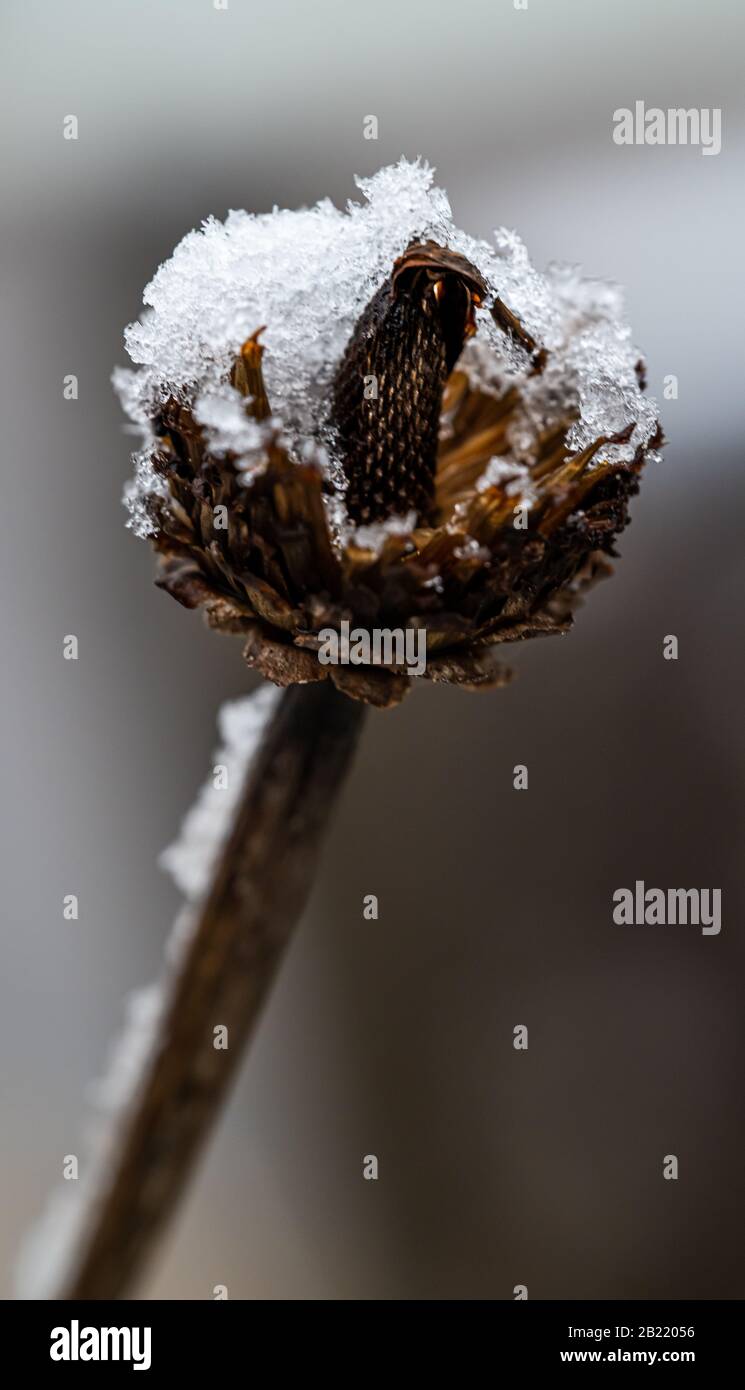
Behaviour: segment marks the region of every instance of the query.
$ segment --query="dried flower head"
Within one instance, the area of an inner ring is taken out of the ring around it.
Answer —
[[[392,663],[323,666],[318,658],[324,629],[426,629],[426,678],[481,688],[502,684],[509,674],[494,655],[500,643],[567,630],[579,591],[605,570],[644,464],[662,442],[655,403],[643,395],[643,368],[632,345],[618,289],[559,266],[537,273],[516,234],[499,230],[492,245],[460,233],[427,165],[403,162],[359,183],[367,201],[340,212],[326,201],[311,209],[254,216],[238,211],[187,236],[144,293],[150,312],[127,330],[127,348],[138,369],[115,376],[123,403],[145,435],[127,497],[134,531],[151,538],[162,559],[158,583],[187,607],[203,607],[212,626],[245,636],[246,661],[279,685],[331,678],[344,693],[381,706],[397,703],[412,683],[408,670]]]

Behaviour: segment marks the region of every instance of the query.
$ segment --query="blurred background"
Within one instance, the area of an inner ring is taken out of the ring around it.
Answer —
[[[219,1282],[233,1298],[511,1298],[518,1283],[534,1298],[738,1298],[744,1296],[745,950],[742,933],[743,451],[743,15],[731,1],[629,0],[438,1],[233,0],[221,11],[209,0],[30,0],[4,9],[2,54],[3,464],[3,933],[0,948],[0,1293],[10,1298],[18,1242],[61,1180],[63,1155],[80,1153],[86,1094],[122,1021],[122,996],[156,975],[179,895],[156,865],[210,766],[218,704],[252,688],[238,648],[152,587],[153,557],[125,530],[120,498],[132,448],[108,381],[146,282],[182,235],[209,214],[356,196],[352,176],[419,153],[436,165],[459,225],[481,235],[502,223],[520,231],[536,264],[565,258],[623,283],[653,395],[675,373],[679,399],[661,402],[669,446],[645,478],[614,578],[591,595],[571,636],[514,650],[520,679],[491,696],[421,688],[396,712],[372,715],[324,855],[317,886],[220,1129],[138,1295],[149,1298],[208,1299]],[[639,878],[654,886],[722,887],[724,928],[718,938],[684,927],[613,927],[610,895]],[[690,147],[617,147],[611,139],[614,109],[646,105],[722,108],[723,150],[717,158]],[[362,1181],[362,1155],[378,1154],[380,1181]],[[79,894],[80,921],[63,921],[62,896]],[[379,922],[362,921],[362,896],[379,895]],[[512,790],[514,764],[528,764],[529,792]],[[65,634],[79,636],[78,663],[62,660]],[[664,635],[679,636],[679,661],[662,659]],[[529,1026],[529,1052],[512,1049],[515,1025]],[[679,1157],[678,1183],[661,1178],[667,1153]],[[63,400],[63,376],[78,375],[79,400]],[[378,117],[379,140],[363,139],[363,117]],[[67,114],[79,118],[79,140],[62,139]]]

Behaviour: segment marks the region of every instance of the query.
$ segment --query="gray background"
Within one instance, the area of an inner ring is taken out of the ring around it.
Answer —
[[[509,1297],[520,1282],[537,1298],[743,1296],[744,961],[738,855],[742,837],[742,472],[743,16],[736,1],[532,0],[524,13],[505,0],[231,3],[223,14],[205,0],[44,3],[3,7],[3,250],[7,303],[3,318],[3,902],[0,1001],[0,1288],[9,1296],[14,1250],[79,1143],[85,1092],[120,1024],[122,995],[155,974],[179,896],[155,865],[208,769],[218,703],[252,687],[237,649],[152,587],[152,556],[126,532],[119,498],[131,448],[108,383],[125,323],[138,314],[142,287],[182,234],[211,212],[353,197],[352,175],[419,152],[435,163],[460,225],[485,235],[499,222],[519,229],[537,265],[561,257],[622,281],[654,394],[676,372],[681,394],[662,408],[670,446],[646,477],[615,578],[592,595],[571,636],[518,651],[519,681],[490,696],[423,688],[397,712],[372,717],[329,842],[313,898],[221,1128],[140,1293],[148,1297],[206,1298],[222,1282],[234,1297]],[[717,939],[688,928],[613,928],[610,893],[639,877],[656,886],[722,887],[725,927]],[[724,151],[715,159],[682,147],[617,148],[610,138],[614,108],[648,105],[722,107]],[[380,1155],[379,1183],[362,1182],[361,1155]],[[62,895],[80,894],[80,922],[62,921]],[[512,766],[529,764],[530,792],[512,791]],[[379,895],[380,922],[362,922],[361,899]],[[663,1155],[679,1155],[680,1181],[662,1181]],[[78,664],[62,661],[62,637],[80,637]],[[529,1025],[530,1052],[512,1050],[512,1028]],[[678,634],[680,661],[662,660],[664,634]],[[80,400],[62,400],[62,377],[79,375]],[[63,116],[79,116],[80,140],[62,140]],[[362,139],[364,115],[378,115],[380,140]]]

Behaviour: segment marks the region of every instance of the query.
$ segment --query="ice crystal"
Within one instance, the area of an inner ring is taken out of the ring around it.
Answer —
[[[146,503],[148,497],[159,496],[167,499],[169,495],[167,485],[154,469],[152,459],[155,442],[151,441],[133,454],[134,476],[124,487],[124,500],[129,512],[128,525],[140,539],[152,535],[156,529],[149,513]]]
[[[391,515],[383,521],[357,527],[354,533],[354,541],[357,546],[379,553],[388,538],[392,536],[409,536],[417,524],[417,513],[413,510],[404,515]]]
[[[227,784],[216,790],[213,778],[208,779],[186,817],[178,840],[160,855],[160,863],[170,874],[188,901],[196,901],[207,887],[215,858],[228,831],[236,804],[239,798],[250,756],[281,693],[274,686],[266,685],[250,696],[224,704],[217,717],[222,744],[215,756],[215,763],[227,768]]]
[[[495,485],[502,485],[507,495],[514,495],[519,494],[524,497],[530,495],[532,489],[529,469],[520,463],[498,456],[491,459],[488,463],[477,483],[477,490],[482,491]]]

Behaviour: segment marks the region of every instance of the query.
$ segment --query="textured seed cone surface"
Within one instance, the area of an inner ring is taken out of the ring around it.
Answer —
[[[390,279],[382,286],[365,311],[350,342],[334,381],[333,409],[348,486],[346,508],[353,521],[366,524],[414,509],[422,521],[430,517],[433,505],[443,386],[461,351],[467,333],[472,332],[472,299],[475,288],[480,297],[486,289],[474,266],[430,243],[412,248],[399,260]]]

